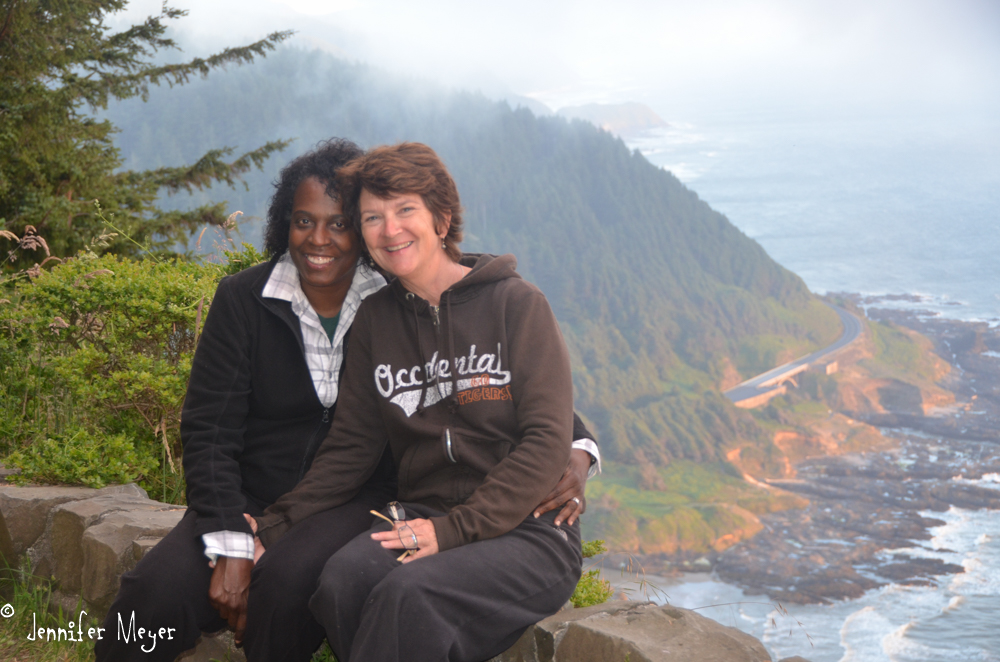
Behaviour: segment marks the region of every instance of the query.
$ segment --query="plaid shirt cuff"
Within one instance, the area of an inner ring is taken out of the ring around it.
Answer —
[[[595,441],[587,438],[573,441],[572,448],[584,450],[591,455],[591,464],[588,473],[588,479],[592,478],[601,472],[601,461],[599,449]]]
[[[203,534],[202,538],[205,545],[205,554],[213,563],[220,556],[253,560],[254,556],[254,537],[243,532],[225,531],[218,531],[210,533]]]

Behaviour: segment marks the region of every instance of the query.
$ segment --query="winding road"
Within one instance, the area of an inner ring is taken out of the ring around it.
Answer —
[[[862,330],[862,323],[856,316],[844,309],[830,304],[826,304],[836,312],[842,322],[844,331],[838,340],[825,348],[794,361],[784,364],[750,379],[724,392],[725,396],[739,406],[753,406],[759,400],[761,404],[771,397],[784,393],[783,382],[806,370],[811,366],[830,359],[836,354],[850,345],[860,337]]]

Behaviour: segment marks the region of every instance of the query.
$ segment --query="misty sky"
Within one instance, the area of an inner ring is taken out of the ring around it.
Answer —
[[[1000,3],[995,0],[839,0],[835,2],[705,0],[698,2],[510,0],[488,4],[456,0],[197,0],[171,0],[172,6],[191,10],[189,16],[173,23],[187,55],[200,55],[259,38],[272,30],[293,29],[299,31],[292,43],[304,48],[321,47],[343,57],[500,97],[511,93],[533,97],[555,109],[565,105],[594,102],[644,101],[666,119],[732,110],[766,112],[778,109],[816,115],[861,114],[955,113],[971,109],[1000,112]],[[160,0],[133,0],[118,21],[135,21],[159,10]]]

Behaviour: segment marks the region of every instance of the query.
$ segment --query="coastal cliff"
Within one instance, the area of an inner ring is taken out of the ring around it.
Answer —
[[[1000,472],[1000,360],[1000,332],[984,324],[958,322],[877,307],[877,301],[868,303],[864,337],[847,355],[839,357],[840,370],[832,375],[802,374],[786,393],[752,414],[772,431],[780,457],[761,457],[750,447],[734,451],[728,459],[763,498],[783,498],[788,507],[757,513],[751,527],[733,526],[739,540],[690,533],[677,546],[657,546],[654,534],[665,529],[664,515],[642,505],[653,501],[649,492],[637,492],[633,501],[609,502],[606,488],[590,487],[596,524],[620,512],[629,526],[603,526],[610,549],[630,552],[648,574],[715,570],[721,579],[784,602],[816,603],[858,597],[870,589],[890,583],[907,586],[937,586],[964,567],[938,558],[923,558],[905,550],[925,544],[943,520],[927,513],[944,513],[953,507],[1000,509],[1000,492],[978,485],[981,478]],[[623,556],[611,554],[604,563],[618,564]],[[721,498],[702,492],[701,499]],[[688,480],[697,483],[696,472]]]

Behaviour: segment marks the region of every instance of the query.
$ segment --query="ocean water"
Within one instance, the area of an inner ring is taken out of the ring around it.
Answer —
[[[946,523],[931,530],[932,539],[917,547],[884,551],[886,555],[936,558],[963,566],[965,573],[941,576],[939,586],[910,587],[892,584],[870,591],[860,598],[827,605],[779,605],[765,596],[748,595],[738,588],[706,577],[678,583],[653,576],[647,580],[659,590],[648,591],[648,599],[698,611],[708,617],[758,637],[775,659],[799,655],[813,662],[895,662],[1000,661],[1000,511],[952,509],[945,513],[925,513]],[[643,598],[637,584],[611,576],[617,587],[629,589],[633,599]],[[989,487],[989,478],[974,483]]]
[[[972,110],[962,115],[897,117],[805,117],[772,113],[707,115],[680,119],[665,117],[671,126],[626,138],[626,143],[671,172],[766,250],[778,262],[800,275],[812,290],[821,293],[843,291],[870,294],[915,295],[920,301],[902,301],[896,305],[925,309],[954,319],[1000,321],[1000,117]]]

